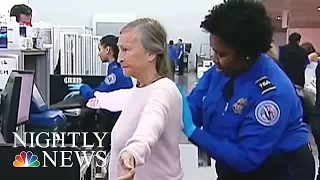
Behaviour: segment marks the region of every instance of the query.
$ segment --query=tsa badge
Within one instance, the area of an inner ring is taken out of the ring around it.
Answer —
[[[109,85],[114,84],[116,81],[116,75],[113,73],[109,74],[107,77],[106,75],[105,82],[108,86]]]
[[[247,99],[243,98],[239,99],[236,103],[233,104],[233,109],[234,113],[239,114],[241,114],[246,106],[247,106]]]
[[[255,112],[255,116],[258,122],[263,125],[266,126],[272,126],[277,123],[277,122],[280,118],[280,109],[278,105],[278,104],[273,101],[269,100],[267,100],[260,102],[256,107]]]

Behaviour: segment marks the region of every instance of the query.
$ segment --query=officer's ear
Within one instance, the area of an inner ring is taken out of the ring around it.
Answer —
[[[108,53],[109,55],[110,50],[110,46],[106,46],[105,49],[106,53]]]
[[[244,60],[242,61],[250,62],[251,58],[251,56],[249,54],[245,53],[237,53],[236,56],[240,58],[238,59]]]

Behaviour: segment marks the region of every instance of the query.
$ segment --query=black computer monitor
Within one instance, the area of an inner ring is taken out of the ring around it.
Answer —
[[[5,88],[1,94],[0,114],[1,128],[1,132],[3,136],[4,141],[8,143],[14,143],[14,137],[12,132],[16,132],[16,127],[24,122],[29,119],[29,115],[31,99],[32,92],[33,78],[33,73],[29,72],[19,71],[12,71],[7,81]],[[29,85],[31,81],[31,86]]]
[[[191,53],[189,52],[191,52],[192,44],[190,43],[185,43],[185,52]]]

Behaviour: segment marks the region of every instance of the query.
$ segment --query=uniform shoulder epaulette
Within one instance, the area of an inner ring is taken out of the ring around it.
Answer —
[[[272,91],[276,89],[276,86],[272,84],[270,80],[266,77],[268,76],[264,76],[260,78],[254,83],[258,86],[258,87],[260,90],[262,94],[264,94],[268,92]]]

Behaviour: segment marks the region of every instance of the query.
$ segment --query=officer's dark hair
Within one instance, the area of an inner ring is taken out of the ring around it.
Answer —
[[[174,43],[173,39],[172,41],[171,39],[169,42],[169,45],[173,45]]]
[[[12,16],[16,17],[16,21],[19,22],[20,20],[20,15],[23,14],[27,16],[32,16],[32,9],[28,6],[24,4],[19,4],[15,5],[11,8],[10,13],[10,17],[12,17]]]
[[[254,0],[225,0],[224,3],[214,6],[210,12],[201,23],[200,27],[212,34],[217,36],[221,39],[229,46],[234,49],[240,56],[244,57],[248,57],[254,59],[261,53],[265,53],[269,51],[272,40],[273,34],[273,29],[271,19],[267,14],[265,7],[261,3]]]
[[[289,40],[288,38],[289,42],[290,43],[298,43],[301,39],[301,35],[299,33],[295,32],[289,35]]]
[[[118,59],[119,49],[117,45],[118,41],[118,37],[117,37],[113,35],[107,35],[103,37],[100,41],[101,46],[105,47],[110,46],[113,52],[114,58],[117,59]]]
[[[182,42],[182,39],[178,39],[178,41]]]

